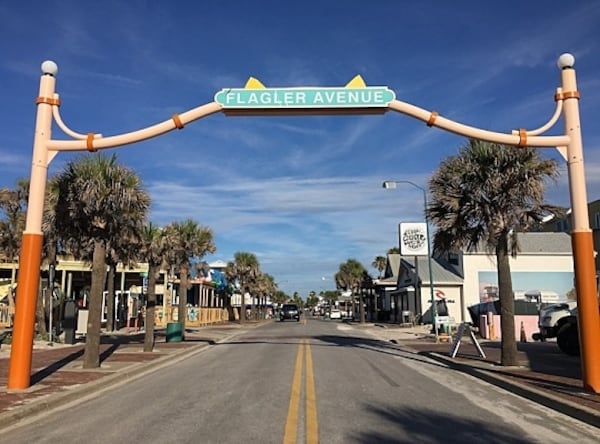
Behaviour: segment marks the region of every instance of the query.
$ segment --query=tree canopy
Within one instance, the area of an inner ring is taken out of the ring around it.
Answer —
[[[547,214],[560,212],[561,208],[544,203],[544,192],[547,181],[556,179],[558,175],[557,163],[553,160],[540,158],[539,151],[531,148],[518,148],[470,139],[460,150],[459,154],[445,159],[429,181],[430,199],[427,211],[429,219],[437,228],[434,237],[434,251],[441,252],[456,250],[473,250],[483,247],[496,258],[501,309],[502,349],[502,365],[517,365],[517,357],[514,326],[514,300],[510,270],[509,257],[517,255],[519,250],[517,233],[539,224]]]

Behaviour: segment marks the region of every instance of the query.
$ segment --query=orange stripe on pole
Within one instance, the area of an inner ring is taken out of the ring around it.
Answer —
[[[594,259],[592,231],[572,232],[572,241],[574,253],[577,257],[575,262],[577,266],[575,272],[578,306],[578,322],[582,367],[583,385],[585,389],[600,393],[600,348],[598,344],[600,336],[600,316],[597,296],[596,273]]]
[[[86,147],[89,152],[97,152],[98,150],[99,149],[95,148],[93,143],[94,141],[95,134],[93,133],[89,133],[87,134],[86,143]]]
[[[15,312],[7,388],[15,390],[21,390],[29,387],[30,382],[35,314],[39,282],[42,242],[43,238],[41,234],[25,234],[23,236],[20,261]]]

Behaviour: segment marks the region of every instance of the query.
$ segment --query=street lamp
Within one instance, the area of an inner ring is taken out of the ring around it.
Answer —
[[[429,219],[427,215],[428,202],[427,201],[427,193],[424,188],[408,180],[400,180],[396,181],[384,181],[382,185],[384,189],[396,189],[398,184],[408,184],[422,191],[423,195],[424,212],[426,225],[427,250],[429,277],[430,298],[431,306],[433,327],[435,334],[435,343],[439,342],[437,323],[437,307],[435,303],[434,290],[434,281],[432,269],[432,260],[429,225]]]

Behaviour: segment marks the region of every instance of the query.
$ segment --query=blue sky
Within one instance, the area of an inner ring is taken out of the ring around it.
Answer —
[[[594,0],[573,2],[508,0],[501,2],[461,1],[274,1],[24,1],[0,1],[0,90],[3,100],[0,124],[0,187],[13,187],[19,178],[29,177],[34,123],[41,62],[50,58],[58,64],[57,84],[63,121],[75,132],[114,135],[143,128],[212,101],[215,93],[225,87],[242,87],[252,75],[268,87],[342,86],[359,73],[368,85],[390,87],[399,99],[469,125],[502,132],[542,126],[554,112],[554,91],[559,84],[558,55],[570,51],[576,58],[589,201],[600,198],[600,2]],[[382,116],[232,117],[217,114],[187,125],[184,129],[130,146],[103,151],[117,154],[119,161],[137,171],[153,198],[151,219],[160,225],[190,217],[213,229],[218,250],[206,259],[230,261],[236,251],[255,252],[264,271],[273,275],[283,291],[302,294],[334,288],[333,276],[342,262],[355,257],[376,276],[369,263],[398,243],[397,223],[423,221],[423,196],[421,190],[404,184],[393,190],[382,190],[382,180],[407,180],[423,186],[445,157],[456,153],[465,140],[392,111]],[[548,188],[547,199],[554,204],[570,205],[566,169],[561,159],[561,179]],[[74,154],[61,153],[50,163],[49,174],[59,173]],[[543,149],[542,155],[560,159],[554,149]],[[69,139],[55,126],[53,139]],[[561,121],[548,133],[561,134]]]

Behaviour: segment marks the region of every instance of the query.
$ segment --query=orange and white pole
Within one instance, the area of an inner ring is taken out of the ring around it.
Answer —
[[[582,141],[578,100],[580,96],[577,89],[576,76],[573,66],[575,61],[573,56],[569,54],[562,54],[557,62],[561,69],[562,93],[565,134],[569,136],[570,141],[567,147],[567,158],[572,216],[572,244],[574,260],[575,282],[577,291],[578,321],[582,369],[583,388],[600,393],[600,349],[598,345],[600,338],[600,317],[596,281],[596,276],[593,246],[593,236],[589,224]]]
[[[39,95],[37,101],[37,113],[33,149],[33,153],[26,224],[22,240],[19,268],[13,335],[7,385],[8,390],[21,390],[29,387],[30,381],[34,329],[36,306],[39,284],[42,246],[43,239],[42,228],[42,218],[49,160],[48,156],[47,141],[51,139],[52,119],[52,107],[58,100],[54,97],[55,89],[55,75],[58,69],[54,62],[47,61],[42,64],[42,75],[40,81]]]

